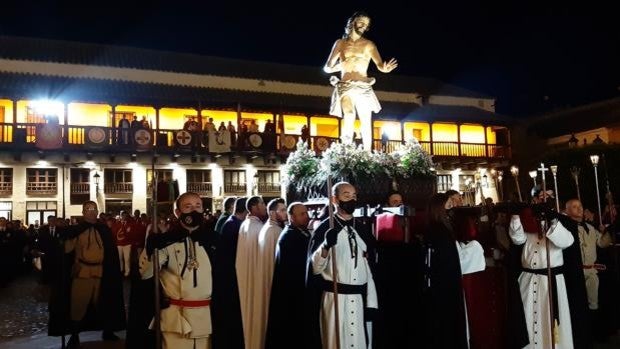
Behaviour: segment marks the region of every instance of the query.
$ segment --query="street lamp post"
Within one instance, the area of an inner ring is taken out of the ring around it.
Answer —
[[[94,177],[93,175],[95,181],[96,189],[96,195],[98,195],[99,190],[100,176],[97,171],[96,173],[95,171]]]

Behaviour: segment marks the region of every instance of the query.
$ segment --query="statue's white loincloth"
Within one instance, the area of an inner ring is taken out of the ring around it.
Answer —
[[[380,104],[373,90],[372,86],[376,82],[375,78],[370,78],[368,82],[364,81],[356,81],[350,80],[342,81],[333,75],[330,79],[331,85],[335,87],[331,100],[330,115],[341,117],[343,117],[342,103],[341,102],[343,97],[349,97],[358,114],[361,112],[368,111],[378,113],[381,109]]]

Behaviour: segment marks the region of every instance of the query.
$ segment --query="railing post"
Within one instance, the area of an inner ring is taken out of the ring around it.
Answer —
[[[430,130],[429,134],[430,144],[430,153],[431,155],[435,155],[433,141],[433,131],[434,133],[433,127],[433,123],[429,123],[429,128]]]

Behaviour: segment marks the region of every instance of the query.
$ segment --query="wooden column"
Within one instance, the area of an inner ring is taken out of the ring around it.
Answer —
[[[489,158],[488,157],[488,147],[487,130],[487,126],[483,125],[484,136],[485,150],[485,157]]]
[[[458,124],[457,122],[457,139],[458,145],[457,143],[458,151],[458,155],[460,158],[462,153],[461,148],[461,134],[460,130],[461,124]]]
[[[433,123],[428,123],[429,125],[429,130],[430,148],[430,154],[433,155],[434,155],[433,137]]]
[[[12,119],[13,127],[15,127],[15,125],[17,122],[17,99],[16,99],[12,101],[13,103],[13,112]]]
[[[69,144],[69,135],[68,114],[68,104],[62,103],[63,107],[63,122],[64,136],[64,140],[65,144]],[[63,206],[64,206],[64,198],[63,200]],[[64,169],[63,167],[63,171],[64,173]],[[64,207],[63,207],[63,211],[64,211]]]

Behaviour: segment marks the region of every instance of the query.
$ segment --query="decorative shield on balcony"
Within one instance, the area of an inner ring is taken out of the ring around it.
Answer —
[[[148,151],[152,148],[153,144],[151,132],[147,130],[143,129],[140,129],[135,132],[134,137],[136,148],[136,150],[141,151]]]
[[[52,123],[48,123],[44,124],[37,124],[36,129],[36,133],[35,146],[40,149],[58,149],[62,147],[62,132],[61,128],[58,124]]]
[[[295,150],[297,142],[297,136],[291,135],[284,135],[281,142],[281,147],[282,151],[286,151],[287,152]]]
[[[250,133],[248,137],[248,143],[251,149],[256,150],[261,150],[264,142],[263,139],[262,134],[258,133]]]
[[[108,137],[108,132],[104,128],[100,127],[86,127],[86,146],[90,148],[101,148],[104,146],[109,144]]]
[[[328,139],[324,137],[316,137],[314,142],[315,152],[316,150],[319,154],[320,153],[324,151],[329,147],[330,143]]]
[[[185,148],[189,147],[192,141],[192,136],[188,131],[182,130],[180,130],[176,132],[174,139],[175,139],[175,143],[178,147]]]

